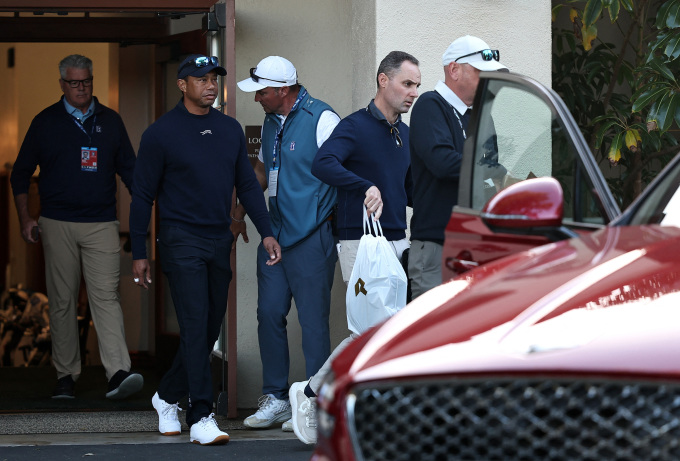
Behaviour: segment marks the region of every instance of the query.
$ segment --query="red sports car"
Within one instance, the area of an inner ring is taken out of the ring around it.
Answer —
[[[557,95],[530,79],[512,74],[483,74],[476,100],[477,118],[471,122],[470,139],[466,145],[460,196],[448,229],[444,260],[452,271],[464,274],[422,295],[395,316],[355,340],[333,363],[334,376],[326,381],[317,400],[318,440],[313,460],[375,460],[522,459],[529,460],[614,459],[637,460],[680,459],[680,179],[680,156],[671,162],[636,202],[621,215],[573,120]],[[497,158],[485,160],[485,138],[497,136]],[[503,165],[505,177],[489,174],[496,164]]]

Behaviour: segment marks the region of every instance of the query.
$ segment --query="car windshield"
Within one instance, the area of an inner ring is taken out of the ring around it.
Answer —
[[[658,224],[666,226],[673,226],[680,227],[680,161],[676,161],[674,165],[670,170],[666,170],[662,179],[658,182],[654,188],[634,212],[629,223],[631,225]]]

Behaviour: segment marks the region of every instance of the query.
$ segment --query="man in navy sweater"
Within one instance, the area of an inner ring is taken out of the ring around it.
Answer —
[[[337,224],[339,235],[338,252],[343,278],[346,284],[351,276],[360,240],[363,235],[363,209],[380,221],[384,235],[391,243],[398,259],[409,245],[406,235],[406,208],[411,205],[411,182],[409,144],[409,128],[401,119],[401,114],[408,112],[417,97],[421,79],[418,60],[409,54],[401,51],[393,51],[382,60],[377,71],[377,94],[367,107],[359,110],[342,120],[319,150],[312,165],[312,173],[326,183],[338,188],[338,203]],[[308,444],[316,443],[316,422],[314,401],[324,378],[330,370],[332,360],[355,338],[353,334],[339,344],[319,371],[306,382],[293,383],[289,391],[294,432],[300,440]]]
[[[116,112],[100,104],[93,94],[92,60],[82,55],[69,55],[59,63],[60,85],[64,95],[61,100],[39,113],[32,121],[13,168],[11,180],[23,238],[33,244],[42,236],[45,259],[45,272],[49,304],[52,345],[52,361],[57,371],[58,380],[52,398],[68,399],[75,397],[75,384],[81,372],[80,342],[77,320],[77,303],[82,275],[85,281],[92,317],[98,338],[101,359],[109,382],[106,398],[121,399],[142,389],[143,379],[140,374],[130,372],[131,363],[125,338],[123,319],[118,290],[120,273],[120,248],[119,225],[116,216],[117,173],[130,190],[135,162],[135,155],[122,120]],[[41,215],[37,222],[28,212],[28,192],[31,178],[37,166],[41,166],[39,186]]]
[[[281,248],[273,236],[260,187],[247,157],[245,136],[239,122],[211,107],[218,95],[218,75],[225,76],[226,70],[218,65],[217,58],[191,54],[179,65],[177,85],[184,95],[175,108],[161,117],[143,133],[134,174],[134,183],[130,215],[134,281],[145,289],[152,281],[146,250],[146,236],[153,203],[156,197],[160,216],[160,228],[157,240],[163,271],[168,279],[180,329],[180,348],[169,371],[163,377],[151,402],[159,415],[159,431],[165,435],[178,435],[181,431],[177,402],[187,395],[191,396],[186,418],[190,431],[190,441],[203,445],[223,444],[229,441],[229,435],[219,430],[212,413],[213,393],[209,357],[218,336],[227,305],[228,288],[231,278],[230,253],[234,237],[230,230],[232,197],[234,186],[241,202],[248,211],[260,234],[268,265],[277,264],[281,258]]]
[[[442,282],[441,260],[445,229],[453,207],[457,202],[460,166],[470,112],[479,80],[480,71],[508,70],[500,63],[498,50],[491,50],[485,42],[476,37],[464,36],[451,43],[442,57],[445,79],[436,84],[434,91],[425,92],[414,106],[411,118],[411,136],[410,140],[411,164],[414,185],[413,196],[413,215],[411,221],[411,247],[409,255],[408,271],[413,299]]]

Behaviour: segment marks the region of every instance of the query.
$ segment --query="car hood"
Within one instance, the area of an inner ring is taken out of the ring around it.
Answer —
[[[358,382],[408,376],[432,376],[451,373],[542,372],[610,373],[664,375],[680,373],[680,260],[680,229],[674,227],[641,226],[637,227],[610,227],[587,236],[541,247],[490,263],[425,293],[373,332],[368,339],[359,340],[363,347],[355,347],[338,363],[351,381]]]

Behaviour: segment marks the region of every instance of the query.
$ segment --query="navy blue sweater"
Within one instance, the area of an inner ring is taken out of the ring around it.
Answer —
[[[31,123],[12,170],[11,181],[14,196],[28,192],[31,178],[38,165],[40,166],[39,187],[41,215],[51,219],[72,222],[108,222],[116,219],[116,195],[117,189],[116,174],[120,175],[125,185],[130,189],[135,161],[135,154],[121,118],[116,112],[102,105],[95,99],[94,114],[84,121],[84,132],[65,108],[63,99],[40,112]],[[97,168],[83,169],[81,163],[81,151],[83,147],[97,147]]]
[[[181,99],[176,107],[161,117],[145,131],[142,137],[135,172],[130,218],[133,259],[146,259],[145,241],[153,203],[157,196],[161,226],[167,225],[179,227],[197,236],[208,238],[227,238],[230,234],[232,193],[235,186],[239,198],[262,238],[273,236],[263,193],[247,156],[245,136],[239,123],[234,119],[212,108],[206,116],[188,113]]]
[[[410,146],[413,181],[414,185],[413,198],[413,215],[411,221],[411,239],[443,243],[445,230],[453,207],[457,202],[458,188],[463,145],[465,141],[461,127],[451,105],[436,91],[430,91],[421,95],[414,105],[410,121],[411,129]],[[463,118],[463,124],[467,128],[467,119]]]
[[[375,185],[380,191],[383,202],[383,211],[379,220],[385,236],[388,240],[405,239],[406,219],[406,208],[411,202],[411,183],[409,145],[409,127],[401,121],[396,123],[402,143],[402,147],[398,147],[390,127],[386,120],[378,120],[366,109],[361,109],[340,121],[329,138],[320,148],[312,165],[312,173],[325,183],[338,188],[338,209],[337,224],[340,240],[358,240],[363,234],[363,205],[366,190]]]

